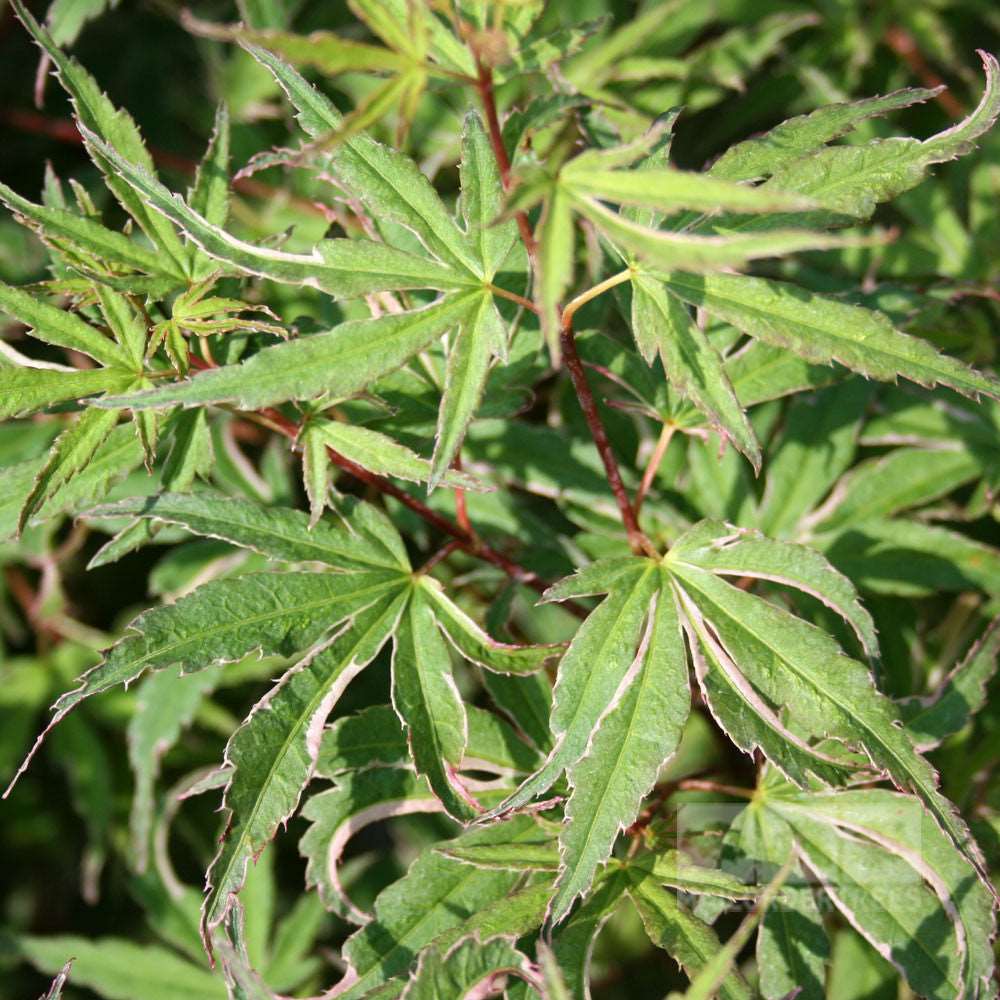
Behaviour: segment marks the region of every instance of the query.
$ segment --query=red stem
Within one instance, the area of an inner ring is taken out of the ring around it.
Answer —
[[[333,463],[359,480],[386,495],[391,496],[438,530],[454,539],[457,548],[496,566],[513,579],[529,586],[541,593],[547,588],[547,584],[537,574],[525,568],[470,534],[457,524],[428,506],[390,481],[367,470],[328,447],[327,452]],[[300,427],[272,407],[256,411],[274,428],[293,441],[298,437]],[[198,359],[197,367],[210,367]],[[580,609],[576,607],[569,609],[576,614]]]
[[[443,561],[460,547],[458,541],[453,539],[442,547],[429,558],[418,571],[418,575],[426,575],[430,570]]]
[[[465,490],[461,487],[455,487],[454,493],[456,521],[461,529],[471,538],[476,539],[477,535],[472,525],[468,512]],[[458,471],[462,471],[462,462],[459,454],[453,461],[452,468]]]
[[[631,547],[636,553],[645,552],[656,556],[655,550],[639,527],[637,516],[626,491],[616,459],[576,349],[572,323],[572,312],[562,317],[560,336],[563,356],[588,426],[605,468],[609,485],[614,495]],[[502,133],[497,110],[491,69],[477,59],[477,87],[485,115],[492,147],[499,169],[504,190],[510,187],[510,161],[502,139]],[[515,215],[522,239],[531,259],[535,259],[536,245],[530,224],[524,211]]]
[[[575,338],[571,325],[571,317],[564,317],[560,333],[562,354],[590,432],[604,465],[608,482],[616,501],[631,546],[636,553],[650,550],[651,546],[641,529],[621,476],[613,450],[587,379],[583,364],[576,349]]]
[[[886,43],[902,60],[913,74],[920,79],[925,87],[933,90],[945,83],[928,63],[911,33],[899,25],[893,25],[886,30],[884,37]],[[965,109],[960,101],[947,89],[935,95],[935,99],[951,118],[958,119],[964,117]]]
[[[503,140],[494,94],[492,70],[477,59],[477,87],[486,118],[490,140],[499,169],[502,185],[505,191],[511,187],[511,164]],[[514,214],[521,238],[531,259],[534,259],[536,245],[530,223],[525,212],[521,211]]]

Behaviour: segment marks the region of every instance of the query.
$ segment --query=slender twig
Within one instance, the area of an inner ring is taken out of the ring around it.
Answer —
[[[495,98],[492,71],[488,66],[483,65],[477,55],[477,87],[486,118],[490,140],[500,173],[502,185],[505,191],[511,187],[511,165],[503,140]],[[525,211],[518,211],[514,216],[523,242],[530,258],[534,261],[536,246],[533,231]]]
[[[458,541],[453,539],[447,543],[434,553],[417,571],[417,575],[425,575],[438,564],[446,559],[460,547]]]
[[[454,491],[456,520],[459,526],[470,538],[477,539],[476,533],[471,523],[468,512],[465,490],[461,487],[455,487]],[[462,467],[461,455],[455,457],[451,467],[460,472]]]
[[[539,312],[538,307],[531,301],[523,296],[492,284],[489,290],[493,295],[507,299],[536,314]]]
[[[688,779],[680,782],[677,787],[683,791],[702,791],[715,792],[745,799],[753,799],[755,794],[754,790],[707,780]]]
[[[672,423],[665,423],[662,428],[654,450],[644,471],[641,482],[636,494],[633,505],[637,518],[645,498],[650,488],[676,429],[676,425]]]
[[[327,452],[331,461],[341,469],[382,494],[391,496],[429,524],[456,541],[456,547],[499,568],[514,580],[543,593],[550,585],[532,571],[525,568],[485,543],[472,532],[431,508],[389,480],[373,473],[328,446]],[[242,415],[266,426],[294,442],[298,440],[301,426],[274,408],[264,408],[253,412],[241,411]],[[564,601],[563,606],[579,617],[585,617],[587,613],[582,607]],[[213,367],[192,353],[190,360],[193,367],[203,370]]]
[[[609,485],[614,495],[631,548],[638,554],[644,552],[656,558],[656,551],[639,527],[638,519],[622,480],[618,464],[602,421],[582,363],[576,349],[572,321],[577,310],[589,301],[631,277],[631,271],[626,269],[587,290],[567,303],[560,313],[560,341],[564,363],[568,371],[593,439],[603,462]],[[497,110],[491,70],[477,58],[478,79],[477,86],[486,118],[491,143],[505,191],[510,187],[510,161],[504,144]],[[534,261],[536,245],[526,213],[520,211],[515,217],[529,257]]]
[[[909,31],[898,25],[892,25],[885,31],[884,39],[889,48],[899,56],[913,74],[929,89],[935,89],[944,86],[944,82],[928,63],[919,48],[916,40]],[[953,118],[962,118],[966,112],[962,104],[949,90],[945,89],[936,94],[934,100]]]
[[[569,301],[561,311],[561,321],[564,327],[571,327],[574,315],[584,305],[609,290],[631,278],[633,273],[632,268],[627,268],[615,274],[586,290]]]
[[[631,547],[636,554],[643,552],[656,556],[651,544],[640,529],[636,515],[623,482],[613,450],[602,421],[581,360],[577,351],[572,328],[564,320],[561,326],[560,340],[564,362],[574,386],[583,413],[604,466],[608,482],[615,499]]]
[[[7,589],[20,608],[27,622],[34,630],[42,646],[46,646],[48,642],[58,641],[63,635],[52,621],[45,618],[39,612],[40,598],[19,568],[12,565],[4,568],[3,573]]]

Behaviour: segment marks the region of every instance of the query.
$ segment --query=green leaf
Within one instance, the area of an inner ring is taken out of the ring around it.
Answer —
[[[521,877],[519,873],[479,869],[445,857],[431,849],[414,861],[406,875],[381,892],[375,903],[375,919],[347,940],[342,953],[349,964],[344,979],[334,988],[341,1000],[358,1000],[370,990],[407,970],[422,947],[433,942],[453,941],[477,930],[483,935],[506,934],[518,937],[535,928],[543,915],[548,890],[545,886],[529,889],[520,894],[513,892]],[[496,841],[531,840],[535,834],[535,822],[522,816],[508,822],[465,834],[448,844],[474,845]]]
[[[936,351],[929,343],[896,330],[885,316],[864,308],[830,300],[788,283],[732,274],[695,275],[675,272],[662,278],[670,291],[685,301],[703,309],[753,337],[790,350],[812,362],[837,362],[862,374],[885,381],[895,381],[899,375],[925,386],[946,385],[972,398],[981,393],[993,397],[1000,395],[1000,382]]]
[[[359,501],[344,503],[341,522],[323,521],[310,529],[308,515],[286,507],[265,507],[251,501],[236,499],[210,489],[188,494],[163,494],[147,497],[136,497],[101,505],[87,512],[92,517],[139,516],[181,526],[195,534],[221,539],[277,560],[292,562],[316,561],[343,570],[378,568],[407,572],[409,563],[398,535],[387,518],[370,505]]]
[[[685,1000],[711,1000],[728,977],[737,971],[736,963],[740,954],[783,885],[796,859],[792,855],[763,889],[754,906],[743,919],[737,929],[694,977],[685,995]]]
[[[345,619],[399,585],[399,573],[381,570],[364,573],[323,574],[317,573],[254,574],[210,582],[175,603],[152,608],[133,621],[128,634],[107,653],[103,662],[82,676],[78,687],[62,695],[53,706],[53,716],[14,778],[22,774],[48,732],[82,700],[138,678],[142,673],[179,664],[185,674],[218,663],[234,662],[253,652],[291,655],[315,643]]]
[[[459,452],[468,426],[479,406],[493,357],[505,354],[507,332],[492,297],[484,294],[473,307],[456,334],[448,352],[444,389],[439,410],[430,484],[432,488],[442,481],[450,465]]]
[[[829,1000],[859,1000],[863,997],[888,999],[897,997],[899,984],[896,970],[877,953],[865,939],[848,927],[839,930],[833,939],[833,950],[825,997]]]
[[[704,969],[720,950],[721,945],[711,928],[696,918],[679,903],[673,894],[663,889],[652,875],[641,875],[637,873],[632,878],[629,894],[638,911],[647,934],[652,942],[669,953],[692,980]],[[718,988],[718,995],[729,1000],[750,1000],[752,993],[741,975],[733,969],[724,977]]]
[[[974,148],[974,142],[991,128],[1000,114],[1000,67],[994,57],[980,50],[986,76],[986,87],[979,105],[967,118],[948,129],[926,140],[895,138],[874,141],[865,145],[826,148],[776,168],[761,190],[772,187],[783,192],[796,192],[820,202],[830,211],[860,219],[869,218],[878,203],[888,200],[920,183],[931,165],[954,159]]]
[[[678,851],[670,850],[661,854],[640,856],[629,862],[626,867],[651,876],[659,884],[687,894],[712,896],[728,900],[753,899],[757,894],[757,887],[747,885],[724,871],[692,863]]]
[[[204,155],[200,163],[187,199],[190,208],[210,225],[221,227],[225,225],[229,212],[230,123],[226,107],[220,104],[216,111],[213,131]]]
[[[572,995],[554,952],[543,942],[539,942],[536,948],[541,979],[542,993],[546,1000],[571,1000]]]
[[[535,300],[539,308],[542,325],[554,366],[561,355],[558,340],[558,309],[573,277],[575,249],[575,232],[571,199],[559,186],[555,184],[545,205],[536,230],[537,251],[536,256],[537,279],[535,285]]]
[[[847,779],[847,764],[831,752],[812,746],[790,727],[787,720],[771,706],[780,703],[763,696],[747,675],[750,671],[745,662],[737,662],[715,634],[713,619],[710,623],[694,605],[687,606],[682,591],[678,597],[697,679],[712,715],[733,742],[748,754],[759,748],[786,773],[803,784],[813,775],[829,784],[841,783]],[[772,680],[772,690],[780,682],[764,674],[764,680]],[[761,666],[761,661],[750,661],[750,667]]]
[[[432,610],[422,588],[415,587],[394,636],[392,671],[392,691],[393,705],[406,729],[414,765],[419,773],[426,776],[432,788],[450,815],[465,821],[475,815],[469,795],[455,774],[463,759],[467,742],[467,719],[463,703],[452,677],[449,650],[435,623]]]
[[[724,577],[761,579],[791,587],[808,594],[840,615],[853,628],[868,658],[877,662],[880,656],[874,621],[863,606],[851,581],[832,567],[823,557],[807,546],[775,541],[757,532],[711,522],[703,522],[674,545],[670,561],[688,562]]]
[[[306,433],[314,436],[323,447],[330,447],[341,456],[374,473],[415,482],[428,482],[432,476],[432,463],[386,435],[368,428],[335,421],[310,421]],[[446,470],[441,482],[446,486],[479,491],[491,488],[474,476],[455,470]]]
[[[751,341],[735,353],[728,356],[725,363],[726,373],[741,404],[745,407],[779,398],[798,391],[827,385],[837,379],[836,371],[828,366],[810,364],[786,350],[757,341]]]
[[[491,280],[507,259],[518,238],[517,226],[513,220],[498,221],[503,209],[503,190],[497,161],[479,115],[471,111],[465,116],[462,140],[462,156],[460,164],[461,213],[470,242],[476,247],[484,279]]]
[[[436,621],[464,658],[489,670],[505,674],[526,674],[536,672],[561,651],[561,646],[532,646],[503,643],[493,639],[450,599],[441,585],[431,578],[423,577],[421,585],[424,593],[429,601]]]
[[[505,719],[492,712],[473,705],[466,705],[468,724],[468,739],[462,769],[495,773],[506,780],[515,775],[528,774],[538,766],[540,756],[537,750],[526,743]]]
[[[18,520],[18,532],[23,531],[29,520],[43,508],[58,492],[64,485],[71,482],[91,461],[99,448],[111,434],[120,416],[120,411],[91,409],[84,412],[62,432],[55,442],[45,464],[38,473],[31,490],[24,502]]]
[[[314,977],[321,966],[321,960],[315,954],[316,943],[324,928],[325,914],[317,894],[302,894],[276,930],[272,944],[270,960],[263,972],[264,978],[277,990],[286,991],[295,989]]]
[[[79,399],[105,392],[121,392],[133,384],[135,379],[134,373],[113,368],[75,371],[69,370],[57,370],[29,367],[2,367],[0,371],[0,419],[24,416],[62,402]]]
[[[46,24],[56,44],[63,45],[73,45],[87,22],[97,18],[109,8],[117,7],[118,0],[53,0],[48,9],[46,17]]]
[[[76,61],[63,53],[30,14],[21,0],[13,0],[17,15],[55,67],[60,82],[70,96],[78,122],[126,159],[152,174],[154,170],[153,161],[132,118],[125,112],[114,107],[92,77]],[[186,276],[187,253],[171,226],[154,211],[122,181],[115,176],[109,164],[92,145],[90,151],[115,197],[136,221],[161,253],[161,270],[168,271],[183,281]]]
[[[456,271],[481,279],[485,277],[484,270],[464,235],[425,176],[408,156],[382,145],[366,135],[359,135],[347,139],[331,156],[339,180],[362,199],[374,218],[390,219],[410,229],[436,258]]]
[[[193,1000],[225,1000],[227,994],[223,983],[209,972],[179,957],[173,951],[154,945],[139,945],[123,939],[110,937],[93,939],[65,936],[48,937],[24,937],[19,940],[19,948],[33,965],[50,975],[62,969],[68,957],[73,957],[72,980],[74,985],[92,988],[107,1000],[131,1000],[140,995],[149,1000],[175,1000],[179,994]]]
[[[313,527],[318,524],[330,499],[331,491],[331,471],[332,461],[327,443],[323,432],[327,421],[309,420],[299,433],[298,440],[302,455],[302,479],[310,510],[309,526]],[[202,409],[188,412],[204,412]],[[373,450],[368,448],[366,455]]]
[[[212,468],[214,458],[210,431],[205,410],[175,412],[172,418],[172,444],[163,467],[163,485],[166,492],[182,492],[188,490],[197,477],[206,477]]]
[[[823,1000],[825,995],[826,965],[830,952],[828,937],[810,880],[804,878],[795,870],[786,881],[779,896],[765,913],[757,941],[756,953],[760,977],[760,991],[767,1000],[779,1000],[796,988],[803,1000]],[[740,854],[753,861],[755,879],[768,878],[786,862],[795,848],[790,828],[767,809],[753,806],[740,813],[730,833],[736,833]]]
[[[687,663],[677,611],[669,591],[669,581],[665,579],[650,601],[643,634],[633,660],[615,693],[608,702],[583,756],[568,767],[568,778],[571,789],[560,839],[561,865],[551,912],[553,920],[563,919],[576,897],[588,890],[599,865],[605,863],[620,832],[634,822],[665,761],[675,752],[690,709]]]
[[[975,714],[987,704],[987,687],[996,672],[1000,653],[1000,619],[996,619],[930,696],[906,698],[900,704],[901,715],[908,731],[917,747],[924,751],[937,747],[946,738],[962,730]]]
[[[208,871],[202,921],[206,943],[225,918],[243,884],[248,861],[255,860],[296,809],[302,791],[314,771],[323,726],[347,685],[374,659],[391,634],[402,610],[404,597],[402,587],[390,591],[355,616],[328,646],[310,652],[258,703],[227,745],[224,759],[233,772],[224,794],[225,830],[221,846]]]
[[[330,31],[312,31],[307,36],[273,29],[249,30],[238,27],[228,28],[213,26],[213,33],[265,50],[274,56],[278,56],[296,66],[308,66],[320,70],[324,75],[332,76],[351,71],[400,73],[408,68],[408,60],[389,49],[343,37]]]
[[[123,179],[153,208],[179,227],[204,252],[241,272],[281,282],[313,287],[339,298],[353,298],[373,292],[414,288],[457,289],[467,288],[475,282],[471,277],[434,261],[369,240],[335,239],[321,242],[308,255],[257,246],[239,239],[205,219],[148,173],[118,154],[92,135],[91,140]]]
[[[555,839],[540,831],[540,835],[547,838],[536,843],[519,842],[477,845],[442,849],[443,855],[480,867],[516,871],[546,871],[557,872],[559,867],[559,851]]]
[[[259,961],[259,950],[254,947],[256,943],[246,929],[243,910],[234,909],[231,919],[226,922],[225,928],[217,932],[212,943],[214,953],[218,955],[222,977],[233,1000],[278,1000],[276,994],[267,987],[254,967],[254,960]],[[251,951],[256,952],[251,960]]]
[[[593,892],[575,909],[567,920],[552,930],[552,949],[573,998],[585,998],[590,988],[590,966],[596,938],[605,923],[618,909],[630,884],[629,875],[621,869],[611,868],[597,878]]]
[[[861,379],[852,378],[816,393],[804,394],[792,402],[787,413],[784,432],[770,454],[766,485],[761,504],[760,525],[765,534],[779,538],[796,536],[800,530],[800,522],[823,498],[853,460],[862,417],[872,394],[871,388]]]
[[[811,520],[816,533],[840,531],[911,508],[917,507],[944,496],[981,474],[982,465],[976,456],[964,450],[948,449],[898,448],[883,457],[861,463],[842,478],[829,499]]]
[[[669,166],[653,167],[640,170],[607,169],[600,161],[607,153],[590,151],[570,160],[560,171],[559,184],[568,190],[574,198],[595,199],[648,208],[667,214],[684,209],[709,212],[727,209],[742,212],[768,212],[805,210],[816,206],[809,199],[797,194],[733,183],[715,176],[680,170]]]
[[[121,348],[132,370],[142,374],[146,340],[146,325],[138,314],[134,305],[122,295],[110,288],[96,283],[95,290],[100,307],[108,328]]]
[[[777,606],[726,583],[713,572],[678,559],[675,554],[685,546],[677,544],[667,556],[667,563],[680,589],[686,628],[698,635],[698,642],[728,667],[729,675],[750,700],[750,709],[762,718],[774,713],[767,705],[784,705],[796,732],[787,729],[782,746],[764,751],[801,785],[805,778],[784,755],[789,747],[817,757],[818,753],[803,742],[802,735],[839,738],[862,747],[876,765],[883,767],[897,787],[918,796],[978,872],[983,869],[979,852],[956,808],[937,790],[937,776],[929,764],[917,753],[907,733],[899,726],[893,704],[878,692],[866,667],[843,654],[835,642],[824,633]],[[833,775],[818,774],[829,782]]]
[[[939,591],[963,591],[977,587],[990,593],[1000,593],[1000,551],[956,531],[910,519],[872,519],[843,533],[816,536],[813,543],[823,551],[835,566],[865,589],[910,597],[924,597]]]
[[[115,263],[151,275],[164,275],[177,282],[177,277],[170,269],[164,269],[162,257],[124,234],[107,228],[93,219],[62,209],[37,205],[27,200],[5,185],[0,184],[0,198],[12,212],[27,220],[33,229],[46,239],[66,240],[79,249],[95,256],[102,264]]]
[[[479,293],[448,295],[421,309],[342,323],[334,329],[265,348],[243,363],[205,371],[189,380],[125,397],[110,397],[99,405],[110,405],[109,399],[135,409],[181,405],[188,407],[229,401],[249,410],[293,399],[307,400],[326,394],[337,397],[350,396],[395,369],[465,319],[473,303],[478,303]]]
[[[52,345],[84,353],[106,366],[124,368],[128,366],[128,360],[121,348],[95,328],[74,314],[45,303],[24,291],[0,282],[0,309],[31,328],[34,336]]]
[[[313,287],[339,298],[354,298],[373,292],[416,288],[463,289],[476,285],[473,277],[428,258],[392,248],[384,243],[361,239],[334,239],[320,242],[310,254],[297,254],[251,244],[230,235],[219,226],[210,223],[148,174],[93,137],[91,141],[98,146],[120,176],[160,213],[175,224],[206,253],[241,272],[281,282]]]
[[[406,733],[392,707],[387,705],[370,707],[355,715],[339,719],[327,729],[322,738],[316,768],[317,775],[332,778],[345,771],[372,766],[399,766],[407,764],[409,754]],[[468,741],[463,766],[478,770],[494,771],[502,775],[531,772],[538,762],[538,754],[518,737],[509,724],[495,714],[473,705],[467,705],[468,727]]]
[[[391,220],[409,228],[435,257],[454,268],[479,278],[484,275],[464,235],[425,176],[408,156],[382,145],[364,133],[346,137],[329,157],[340,183],[361,198],[374,218]],[[293,69],[272,54],[247,44],[246,49],[272,72],[299,113],[299,121],[307,133],[316,138],[341,129],[343,119],[330,102],[307,83]]]
[[[994,963],[990,942],[994,932],[993,902],[989,891],[922,803],[915,798],[877,789],[832,793],[801,793],[779,787],[767,792],[761,804],[789,825],[806,861],[837,908],[887,958],[900,969],[917,994],[934,998],[973,996],[988,990]]]
[[[316,887],[326,909],[358,925],[365,925],[372,917],[350,899],[340,879],[340,867],[344,851],[351,837],[369,824],[408,814],[441,812],[443,808],[425,780],[411,771],[392,767],[378,767],[369,771],[349,772],[338,777],[334,787],[310,796],[301,814],[311,824],[300,842],[300,852],[307,862],[306,881],[308,888]]]
[[[667,270],[683,268],[695,271],[708,271],[741,266],[752,260],[810,250],[834,249],[858,244],[858,238],[807,231],[803,229],[774,229],[768,231],[712,235],[652,229],[633,222],[592,198],[573,198],[572,205],[576,211],[591,221],[612,243],[629,251],[652,268]]]
[[[368,767],[401,766],[408,762],[408,748],[405,732],[391,705],[376,705],[336,720],[323,732],[316,764],[316,776],[332,779],[343,773]]]
[[[711,176],[733,181],[753,180],[767,176],[789,163],[852,131],[869,119],[931,99],[939,91],[914,88],[906,88],[886,95],[848,103],[826,105],[808,114],[788,119],[767,132],[729,147],[708,171]]]
[[[113,428],[97,448],[88,462],[70,479],[58,487],[33,518],[34,522],[47,520],[67,511],[78,512],[93,502],[95,497],[105,495],[113,482],[124,477],[141,463],[143,456],[138,438],[133,428],[126,423]]]
[[[532,978],[530,962],[526,956],[515,948],[509,939],[501,937],[481,941],[477,938],[463,939],[447,950],[432,948],[424,950],[402,996],[406,1000],[438,1000],[445,997],[457,1000],[484,995],[483,990],[493,991],[508,975],[516,975],[524,979]]]
[[[647,362],[651,364],[656,354],[661,356],[664,370],[672,386],[693,402],[720,434],[730,437],[759,473],[761,452],[753,430],[733,389],[720,357],[701,329],[692,319],[686,306],[675,297],[665,292],[659,282],[638,273],[632,280],[632,302],[631,323],[636,342]]]
[[[259,63],[271,73],[296,111],[296,119],[305,132],[314,139],[340,128],[343,117],[324,94],[310,84],[286,62],[266,49],[249,43],[243,43],[242,47]]]
[[[488,671],[483,676],[484,684],[494,702],[519,728],[535,747],[544,752],[551,749],[552,740],[548,725],[552,699],[551,686],[547,677],[541,672],[530,674],[505,674]]]
[[[550,725],[556,743],[542,767],[511,796],[488,815],[522,807],[551,787],[565,769],[580,758],[588,746],[594,731],[628,675],[642,637],[651,599],[660,582],[656,566],[648,560],[635,558],[627,571],[619,579],[604,585],[601,590],[610,588],[609,595],[578,629],[559,666]]]

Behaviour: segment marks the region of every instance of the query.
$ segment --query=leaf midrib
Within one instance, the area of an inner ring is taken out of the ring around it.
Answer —
[[[210,901],[228,883],[230,874],[242,854],[262,808],[265,796],[280,766],[286,758],[293,743],[310,720],[326,694],[330,683],[353,661],[354,656],[372,634],[378,631],[392,607],[392,602],[388,600],[386,609],[368,629],[353,642],[348,653],[338,661],[335,668],[318,684],[314,693],[307,703],[306,710],[301,713],[287,733],[278,752],[274,756],[265,778],[261,783],[249,816],[242,826],[240,835],[235,843],[231,842],[229,861],[215,881]],[[215,907],[206,905],[206,910],[214,911]]]
[[[928,377],[932,384],[938,384],[939,376],[933,368],[928,367],[929,360],[911,358],[904,354],[894,353],[882,346],[873,348],[871,344],[865,342],[871,334],[867,333],[859,339],[844,336],[836,331],[852,328],[850,323],[841,324],[835,329],[804,323],[798,318],[780,312],[768,313],[753,305],[713,289],[710,295],[715,299],[751,314],[761,322],[771,327],[778,322],[858,347],[894,362],[898,360],[929,373]],[[874,321],[880,328],[879,333],[888,332],[920,344],[927,344],[895,329],[888,321],[879,325],[876,317],[881,316],[861,307],[855,306],[848,308],[861,309],[866,315],[864,319],[868,322]],[[989,390],[969,379],[966,373],[961,368],[958,372],[949,373],[947,377],[958,381],[960,375],[962,381],[976,392],[984,392],[996,396],[997,390]],[[789,286],[801,292],[800,287],[777,281],[750,278],[749,281],[762,281],[768,289],[776,285],[781,296]],[[938,353],[935,358],[960,368],[960,363],[948,355]],[[846,304],[827,300],[819,296],[811,296],[827,305],[842,306]],[[669,284],[677,283],[676,274],[681,272],[676,272],[667,279]],[[697,304],[712,312],[711,305],[703,301]],[[732,322],[735,326],[749,333],[738,322]],[[904,372],[896,372],[910,378]],[[678,283],[685,288],[683,280]]]
[[[837,707],[844,717],[849,719],[869,733],[900,770],[910,778],[928,800],[933,800],[935,789],[928,790],[925,781],[899,755],[898,751],[880,736],[863,712],[842,703],[838,697],[833,695],[820,683],[818,678],[803,673],[785,656],[763,637],[716,602],[714,598],[700,590],[699,593],[738,627],[743,629],[777,658],[779,662],[808,686],[814,689]],[[884,697],[871,681],[871,692],[873,696]],[[815,628],[808,623],[789,615],[789,618],[807,627]],[[686,563],[677,563],[703,572],[707,571]],[[892,719],[886,719],[886,725],[892,728]],[[840,654],[847,660],[852,659],[844,654]],[[854,661],[863,671],[864,666]],[[935,815],[942,810],[934,809]],[[686,583],[690,584],[690,580],[685,579]],[[902,735],[904,730],[897,730]],[[775,608],[779,613],[781,609]]]
[[[340,550],[325,546],[310,537],[286,534],[272,527],[264,527],[245,521],[225,521],[218,516],[196,513],[189,515],[161,513],[154,507],[134,511],[139,516],[146,516],[168,523],[188,527],[197,520],[209,526],[234,524],[260,536],[328,554],[328,558],[318,560],[341,571],[337,575],[386,571],[398,571],[402,569],[397,563],[372,563],[372,569],[344,569],[339,563],[330,561],[332,557],[347,558],[364,565],[362,561],[351,555],[347,544]],[[279,560],[292,562],[297,561],[294,557],[276,555],[255,544],[233,542],[231,529],[228,533],[205,531],[197,528],[197,534],[216,538]],[[308,561],[307,556],[301,561]]]
[[[160,647],[140,658],[128,661],[123,666],[127,665],[133,668],[146,663],[157,656],[167,654],[180,647],[233,630],[284,616],[290,616],[300,612],[313,610],[341,602],[352,600],[357,596],[374,593],[392,586],[392,581],[383,582],[355,591],[348,595],[327,596],[320,600],[310,601],[290,607],[286,604],[280,608],[239,620],[223,626],[215,626],[189,635],[184,638]]]
[[[587,825],[584,842],[579,851],[579,858],[583,859],[590,848],[597,825],[597,817],[601,815],[618,767],[632,738],[635,725],[643,700],[643,694],[651,682],[650,659],[654,650],[651,648],[646,651],[645,661],[640,669],[640,677],[635,678],[622,695],[623,699],[634,693],[634,701],[624,735],[614,756],[614,766],[603,768],[603,780],[597,805],[590,815],[590,820]],[[659,599],[673,601],[672,595],[667,595],[661,591]],[[650,638],[651,644],[655,642],[656,621],[650,624],[655,633]],[[567,870],[573,872],[578,871],[579,865]],[[653,615],[659,615],[659,609],[653,609]],[[567,880],[567,884],[572,884],[572,878]]]
[[[957,985],[951,977],[947,967],[941,965],[936,955],[929,951],[919,933],[911,933],[909,929],[902,924],[894,911],[887,908],[878,898],[873,895],[847,871],[828,855],[821,845],[817,845],[814,840],[803,834],[802,828],[794,827],[799,835],[810,844],[813,850],[825,859],[830,866],[847,877],[851,883],[864,891],[865,895],[877,902],[881,912],[888,916],[893,924],[903,932],[906,939],[910,944],[916,942],[935,968],[941,973],[943,981],[953,986]],[[921,883],[926,888],[926,884],[921,879]]]

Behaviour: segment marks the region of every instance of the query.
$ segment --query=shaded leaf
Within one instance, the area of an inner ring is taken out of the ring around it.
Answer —
[[[203,934],[208,945],[214,928],[223,922],[243,884],[248,862],[255,860],[296,809],[302,791],[315,769],[323,725],[348,684],[377,654],[388,639],[402,611],[404,597],[402,585],[355,615],[329,645],[310,652],[257,704],[226,746],[225,761],[231,769],[231,779],[224,792],[225,830],[219,852],[208,869],[203,914]]]

